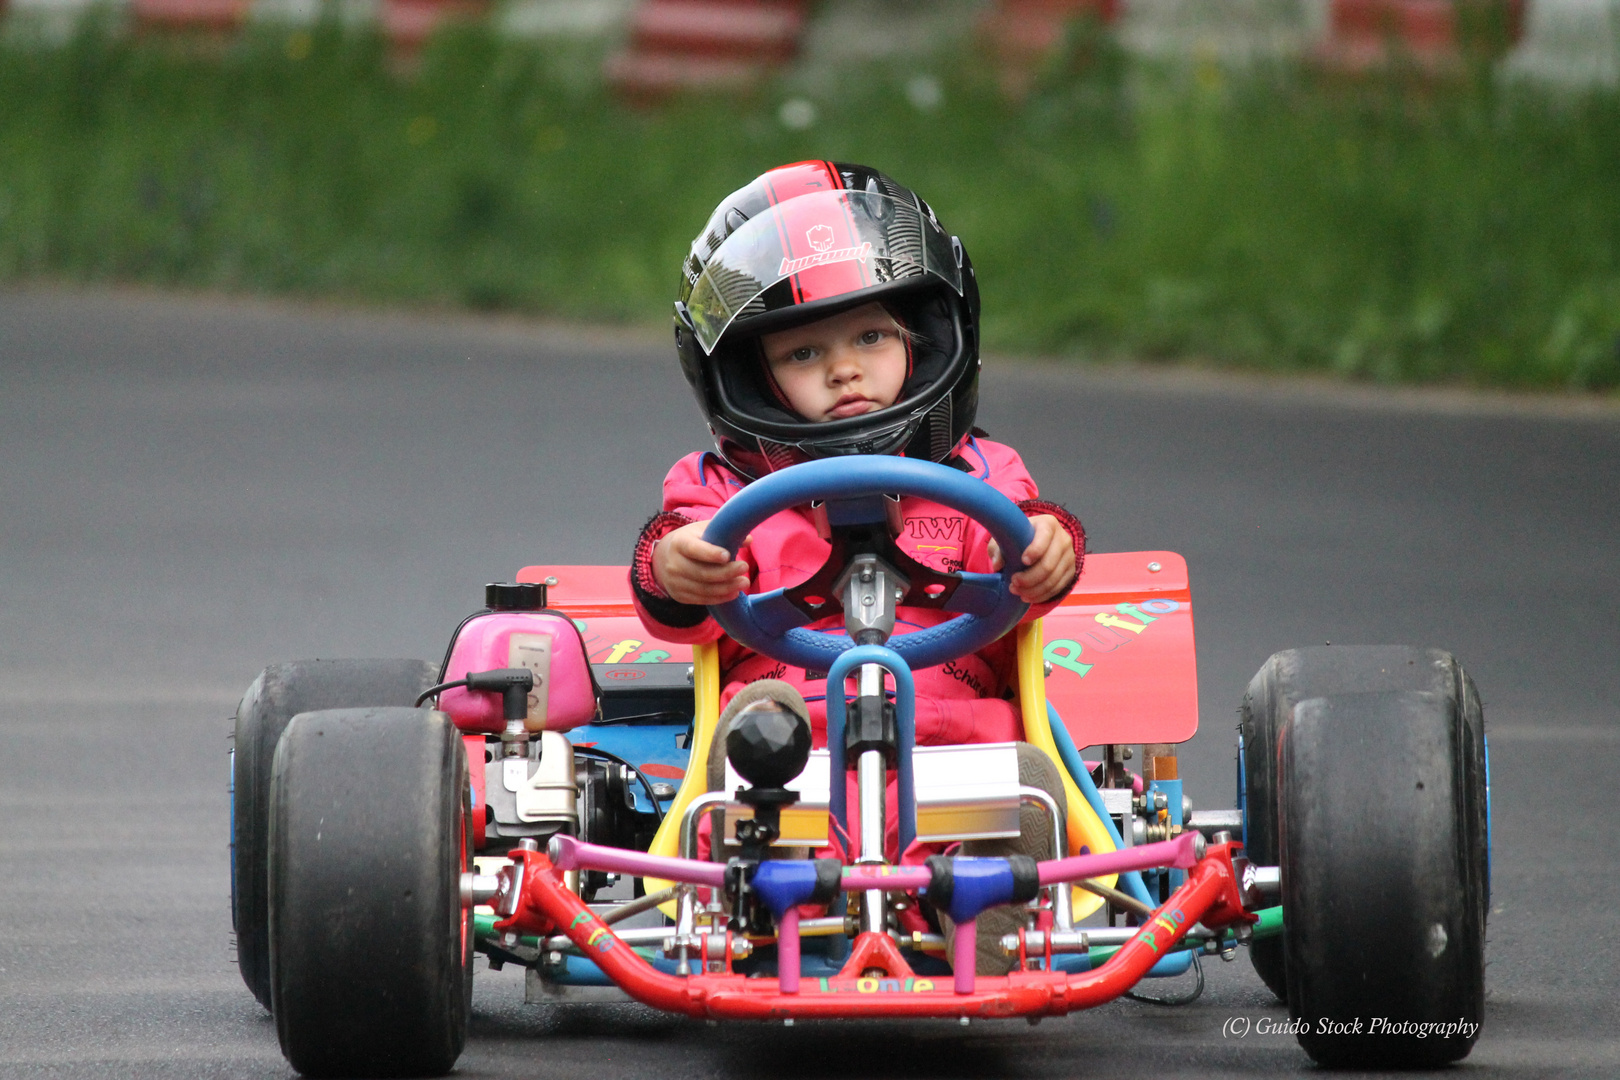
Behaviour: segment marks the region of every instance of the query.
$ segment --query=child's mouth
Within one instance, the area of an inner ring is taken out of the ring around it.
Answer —
[[[873,403],[870,399],[858,394],[852,394],[841,397],[827,415],[831,418],[844,418],[862,414],[870,410]]]

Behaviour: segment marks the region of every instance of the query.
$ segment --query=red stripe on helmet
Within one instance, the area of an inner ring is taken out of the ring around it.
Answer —
[[[762,176],[766,193],[772,206],[779,206],[801,195],[843,188],[842,177],[829,161],[804,161],[781,166],[768,172]],[[802,292],[799,276],[794,276],[790,282],[795,304],[804,303],[807,298]],[[779,223],[779,241],[783,251],[795,250],[793,240]],[[802,240],[798,246],[805,247]]]
[[[770,202],[774,205],[782,203],[804,194],[843,188],[842,177],[829,161],[803,161],[782,166],[771,170],[762,176]]]

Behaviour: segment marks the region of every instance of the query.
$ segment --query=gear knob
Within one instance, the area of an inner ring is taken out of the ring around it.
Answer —
[[[806,719],[775,701],[767,698],[747,706],[733,718],[726,739],[727,756],[738,774],[756,788],[780,788],[804,770],[811,748],[811,732]]]

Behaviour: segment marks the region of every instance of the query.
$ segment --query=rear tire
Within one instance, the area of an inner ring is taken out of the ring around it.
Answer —
[[[1290,1017],[1300,1025],[1299,1042],[1316,1062],[1331,1067],[1433,1067],[1467,1056],[1482,1020],[1484,992],[1485,874],[1479,846],[1485,826],[1481,748],[1455,694],[1419,690],[1345,694],[1301,700],[1282,732],[1278,763],[1281,799],[1279,828]],[[1460,1022],[1473,1027],[1446,1037],[1416,1034],[1417,1025]]]
[[[293,716],[305,711],[372,706],[414,706],[417,696],[433,684],[435,671],[422,661],[402,659],[301,660],[269,666],[248,688],[237,709],[234,736],[232,826],[232,918],[239,969],[246,985],[261,1004],[270,1009],[269,949],[267,931],[267,862],[270,777],[276,745]]]
[[[470,858],[468,766],[460,736],[444,714],[423,709],[375,708],[303,713],[288,725],[275,756],[271,796],[269,923],[272,1008],[283,1053],[304,1076],[441,1076],[452,1068],[465,1043],[472,989],[472,911],[461,906],[460,877]]]
[[[1484,726],[1474,685],[1450,654],[1439,650],[1405,646],[1330,646],[1287,650],[1272,655],[1249,683],[1240,711],[1243,777],[1244,840],[1246,856],[1256,865],[1279,865],[1277,757],[1280,733],[1301,700],[1350,693],[1386,691],[1420,691],[1444,694],[1459,701],[1474,738],[1483,748]],[[1281,1000],[1287,1000],[1286,960],[1282,936],[1253,942],[1250,958],[1263,983]]]

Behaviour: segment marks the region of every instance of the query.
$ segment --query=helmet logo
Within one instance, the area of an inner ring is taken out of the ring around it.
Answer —
[[[836,237],[833,227],[821,222],[809,228],[805,236],[814,253],[791,259],[784,256],[778,269],[778,277],[787,277],[814,266],[837,262],[856,260],[864,263],[872,254],[872,245],[870,241],[862,242],[859,246],[833,247]]]

